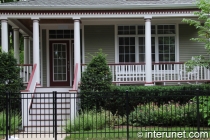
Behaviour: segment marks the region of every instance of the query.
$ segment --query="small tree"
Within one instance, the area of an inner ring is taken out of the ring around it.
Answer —
[[[198,31],[198,37],[196,38],[192,38],[191,40],[203,43],[205,44],[205,48],[210,55],[210,1],[208,0],[198,0],[197,3],[197,5],[200,10],[196,12],[194,12],[194,15],[198,16],[198,20],[187,19],[183,19],[183,22],[187,23],[190,25],[191,25],[195,26]],[[199,56],[194,56],[194,59],[187,61],[186,64],[188,67],[188,71],[192,70],[194,67],[195,66],[203,66],[207,68],[209,68],[210,66],[210,60],[201,55]]]
[[[106,56],[102,51],[100,48],[99,52],[96,52],[96,55],[92,55],[92,59],[90,63],[88,64],[86,69],[82,74],[81,83],[81,87],[80,85],[81,92],[106,92],[110,91],[111,86],[112,82],[112,75],[109,66],[107,65]]]

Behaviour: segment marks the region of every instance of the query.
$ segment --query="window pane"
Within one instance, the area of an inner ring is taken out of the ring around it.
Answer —
[[[118,35],[135,35],[136,33],[136,31],[135,26],[118,26]]]
[[[125,51],[124,50],[124,46],[120,46],[119,49],[119,53],[124,53]]]
[[[164,61],[163,56],[163,54],[159,54],[159,61]]]
[[[130,54],[125,54],[125,62],[130,62],[129,55]]]
[[[140,46],[139,49],[139,53],[145,53],[145,46]]]
[[[119,58],[119,62],[124,62],[124,55],[121,55],[120,53]]]
[[[145,62],[145,54],[139,54],[139,62]]]
[[[175,34],[175,25],[158,25],[158,34]]]
[[[124,45],[129,45],[130,42],[129,37],[125,37],[124,40]]]
[[[130,53],[134,53],[135,55],[135,46],[131,46],[130,49]]]
[[[135,38],[133,37],[131,38],[130,39],[130,44],[128,45],[135,45]]]
[[[119,38],[119,45],[124,45],[124,38]]]
[[[131,54],[130,57],[129,63],[130,62],[135,62],[135,54]]]

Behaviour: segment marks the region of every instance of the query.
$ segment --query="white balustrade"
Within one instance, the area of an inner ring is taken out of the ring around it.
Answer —
[[[153,63],[152,66],[152,81],[155,82],[181,82],[200,81],[204,80],[205,81],[210,80],[210,70],[201,66],[195,66],[192,71],[187,71],[187,66],[182,62],[163,62],[161,63]],[[146,81],[146,77],[145,64],[143,63],[133,63],[129,64],[129,63],[122,64],[118,63],[119,64],[108,64],[110,69],[112,73],[112,78],[114,83],[127,82],[144,82]],[[87,65],[83,65],[83,71],[85,70],[86,66]]]
[[[22,78],[23,82],[24,83],[28,83],[30,78],[31,73],[33,68],[33,65],[31,64],[25,64],[21,65],[18,65],[18,66],[20,69],[20,78]]]

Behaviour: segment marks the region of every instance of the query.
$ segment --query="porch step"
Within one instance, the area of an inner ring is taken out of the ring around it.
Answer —
[[[36,87],[36,90],[34,90],[38,93],[49,92],[57,91],[58,92],[70,92],[68,91],[74,89],[71,87]]]
[[[31,126],[37,126],[44,127],[48,126],[53,125],[53,119],[49,119],[51,120],[29,120],[30,127]],[[60,126],[66,126],[67,122],[67,120],[57,119],[57,125]]]
[[[52,102],[48,102],[46,103],[33,103],[31,108],[33,109],[34,108],[39,108],[37,109],[46,108],[53,108],[53,103]],[[62,103],[63,102],[57,102],[57,108],[70,108],[70,102],[66,102]]]
[[[29,111],[29,116],[27,117],[28,121],[28,122],[27,126],[24,126],[24,131],[27,132],[38,132],[42,133],[47,132],[53,132],[53,96],[52,92],[46,92],[42,93],[38,92],[40,93],[34,93],[34,96],[33,101],[31,107]],[[56,113],[57,119],[58,131],[61,131],[63,127],[65,127],[67,122],[70,118],[70,94],[68,93],[64,93],[65,90],[69,92],[69,88],[66,88],[62,93],[60,93],[58,92],[62,90],[56,90],[58,91],[57,96],[57,104],[56,102],[57,110],[57,115]],[[36,88],[43,91],[44,91],[43,88]]]
[[[36,125],[34,126],[25,126],[24,128],[24,132],[28,133],[32,133],[30,132],[35,133],[50,133],[48,132],[53,133],[53,125],[47,126],[42,126]],[[64,132],[65,127],[59,126],[57,128],[58,133],[59,132]]]
[[[40,114],[45,114],[45,113],[49,114],[53,114],[53,108],[47,108],[37,109],[39,108],[36,109],[32,108],[31,110],[30,108],[30,113],[28,114],[35,114],[33,115]],[[65,113],[65,114],[69,113],[70,115],[70,108],[57,108],[57,113],[61,113],[59,114]]]
[[[47,120],[45,121],[52,120],[53,119],[53,115],[51,114],[30,114],[29,116],[29,120]],[[68,113],[64,114],[66,113],[61,113],[63,114],[59,113],[61,114],[57,113],[57,119],[60,120],[65,120],[70,119],[70,114]]]

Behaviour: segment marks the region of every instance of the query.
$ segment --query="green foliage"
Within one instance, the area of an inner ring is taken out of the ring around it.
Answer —
[[[102,98],[96,98],[96,96],[101,96],[100,92],[106,92],[111,90],[112,80],[112,75],[109,66],[107,65],[106,56],[101,50],[94,55],[92,55],[92,59],[90,63],[88,64],[86,69],[82,74],[80,89],[81,89],[81,95],[84,100],[82,100],[82,108],[85,107],[85,109],[93,109],[94,105],[89,103],[94,103],[98,104],[96,106],[97,109],[100,108],[101,104],[103,104],[103,102]],[[93,92],[97,94],[90,94]],[[97,91],[99,94],[96,93]]]
[[[0,67],[0,93],[7,91],[14,92],[14,93],[18,92],[22,89],[23,85],[22,80],[20,77],[19,73],[20,71],[19,67],[17,67],[17,62],[16,60],[11,54],[7,53],[1,53],[0,56]],[[9,83],[5,84],[6,80]]]
[[[196,103],[192,102],[186,103],[188,104],[180,105],[179,103],[169,102],[168,104],[164,104],[160,106],[154,103],[150,103],[138,105],[134,110],[129,116],[129,121],[131,125],[136,126],[157,126],[155,125],[162,126],[193,126],[193,124],[196,125],[197,117],[196,107]]]
[[[80,85],[81,92],[98,92],[109,91],[112,84],[112,75],[109,66],[107,65],[106,56],[102,51],[103,50],[98,50],[100,51],[95,54],[97,55],[93,55],[92,58],[91,62],[88,64],[86,69],[82,74],[81,83],[81,87]]]
[[[167,103],[172,100],[175,102],[179,102],[180,104],[184,104],[190,100],[191,99],[193,99],[196,93],[196,89],[198,89],[201,91],[210,91],[210,85],[206,84],[202,84],[204,85],[192,85],[170,86],[114,86],[111,88],[111,92],[100,92],[102,93],[97,92],[93,92],[87,93],[87,97],[83,93],[81,96],[81,107],[84,109],[89,109],[94,107],[99,108],[101,107],[112,112],[114,115],[116,112],[120,115],[125,115],[126,113],[126,90],[128,90],[129,104],[129,110],[132,111],[137,105],[141,104],[145,104],[150,102],[154,102],[160,104],[160,105],[166,103]],[[185,98],[182,97],[185,96]]]
[[[64,129],[67,133],[79,131],[99,130],[101,130],[106,128],[110,128],[114,129],[116,125],[117,126],[121,125],[126,124],[126,118],[124,115],[123,117],[116,114],[113,114],[109,111],[102,109],[98,110],[94,109],[89,111],[87,110],[83,112],[82,110],[77,116],[74,120],[68,120]]]
[[[20,96],[20,90],[24,89],[23,88],[23,82],[21,78],[20,77],[20,71],[19,67],[17,67],[16,59],[10,54],[8,53],[0,53],[0,91],[0,99],[6,99],[6,94],[10,93],[10,97],[14,99],[11,100],[11,108],[17,110],[21,103]],[[6,100],[2,100],[0,103],[0,111],[1,111],[6,108],[3,107],[6,105]]]
[[[204,118],[204,119],[208,120],[208,124],[210,127],[210,109],[209,111],[210,107],[210,96],[204,96],[206,95],[199,97],[200,98],[197,97],[196,97],[192,100],[196,102],[197,100],[197,98],[198,98],[199,102],[199,110],[201,114]]]
[[[80,131],[97,130],[102,129],[106,127],[108,127],[109,123],[107,118],[111,118],[109,116],[111,115],[110,112],[103,110],[102,110],[99,112],[98,112],[95,110],[91,110],[89,111],[85,111],[79,114],[73,121],[69,120],[68,119],[67,124],[65,128],[64,129],[67,133],[71,132]]]
[[[198,31],[198,37],[196,38],[192,38],[191,40],[203,43],[205,44],[205,48],[209,54],[210,52],[210,17],[210,1],[208,0],[198,0],[197,3],[197,5],[200,10],[201,11],[194,12],[194,15],[198,16],[198,20],[187,19],[183,19],[183,22],[187,23],[190,25],[191,25],[195,26]],[[193,69],[194,66],[204,66],[208,68],[210,67],[210,61],[209,59],[202,56],[196,56],[194,60],[191,60],[186,63],[189,67],[189,71]]]
[[[10,127],[11,125],[10,129],[11,133],[13,133],[17,131],[18,131],[18,127],[20,126],[22,121],[20,115],[17,113],[12,112],[10,115],[11,116],[10,119],[10,125],[11,123]],[[5,111],[1,111],[3,112],[0,112],[0,131],[5,132],[6,132],[6,115]]]

